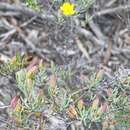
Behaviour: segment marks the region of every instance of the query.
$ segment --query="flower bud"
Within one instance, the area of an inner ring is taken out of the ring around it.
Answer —
[[[14,96],[11,101],[10,104],[11,108],[15,108],[17,104],[20,99],[21,98],[17,95],[18,96]]]
[[[78,109],[82,110],[84,106],[84,103],[82,99],[81,98],[78,102],[77,107],[78,105]]]

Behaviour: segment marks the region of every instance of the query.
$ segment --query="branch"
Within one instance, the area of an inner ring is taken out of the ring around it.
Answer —
[[[41,14],[35,11],[34,11],[31,9],[25,6],[21,5],[15,5],[1,2],[0,5],[0,11],[7,12],[7,11],[19,13],[22,15],[25,15],[29,17],[35,17],[36,16],[42,19],[45,19],[54,20],[55,18],[53,15]]]
[[[113,8],[106,9],[98,12],[93,15],[93,17],[101,16],[104,15],[108,14],[117,13],[123,11],[130,11],[130,5],[123,5],[125,6],[121,6]]]

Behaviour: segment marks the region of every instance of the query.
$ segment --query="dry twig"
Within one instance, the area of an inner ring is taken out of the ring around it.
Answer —
[[[81,42],[77,36],[75,39],[78,46],[81,51],[88,60],[89,63],[90,61],[91,60],[89,55],[87,51],[84,47],[82,43]]]
[[[123,11],[130,11],[130,5],[123,5],[125,6],[121,6],[113,8],[106,9],[98,12],[93,15],[93,17],[95,17],[99,16],[99,17],[103,15],[117,13]]]

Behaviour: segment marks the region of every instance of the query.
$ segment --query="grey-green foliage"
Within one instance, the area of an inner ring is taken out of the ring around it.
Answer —
[[[39,11],[40,11],[40,6],[38,4],[37,0],[25,0],[26,5],[34,10]]]
[[[26,107],[32,111],[35,110],[40,110],[40,106],[41,108],[44,102],[44,98],[42,93],[40,94],[39,92],[41,91],[36,92],[35,90],[36,86],[35,85],[37,80],[34,79],[36,78],[29,78],[28,75],[28,71],[25,69],[23,69],[19,71],[16,74],[16,78],[17,86],[21,91],[24,94],[23,99],[22,98],[21,96],[21,98],[23,102]]]
[[[35,85],[38,86],[43,86],[44,85],[46,80],[47,80],[47,75],[46,71],[44,67],[40,67],[42,68],[39,67],[39,69],[38,73],[34,76],[35,81]]]
[[[8,76],[13,74],[22,68],[23,68],[24,64],[26,64],[26,63],[25,59],[20,56],[20,54],[17,54],[14,58],[6,63],[0,64],[0,75],[4,76]]]
[[[28,86],[27,79],[26,81],[27,77],[26,74],[26,70],[22,70],[18,71],[15,75],[16,75],[16,78],[17,86],[24,95],[24,96],[28,97],[29,93],[30,93],[28,89],[29,88],[30,88],[30,86]],[[33,84],[33,86],[34,86],[34,85]],[[31,88],[32,88],[33,87],[31,87]]]
[[[82,10],[86,10],[87,11],[92,5],[95,1],[96,0],[77,0],[76,2],[78,6],[79,4],[80,9]]]
[[[1,64],[0,67],[0,75],[1,75],[5,76],[13,73],[16,69],[16,67],[14,67],[9,63],[4,63],[6,64]]]

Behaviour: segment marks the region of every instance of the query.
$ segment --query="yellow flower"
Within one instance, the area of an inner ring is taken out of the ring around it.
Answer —
[[[64,2],[62,6],[60,6],[60,10],[64,15],[68,16],[76,14],[77,12],[74,8],[75,5],[73,3],[65,2],[65,4]]]

